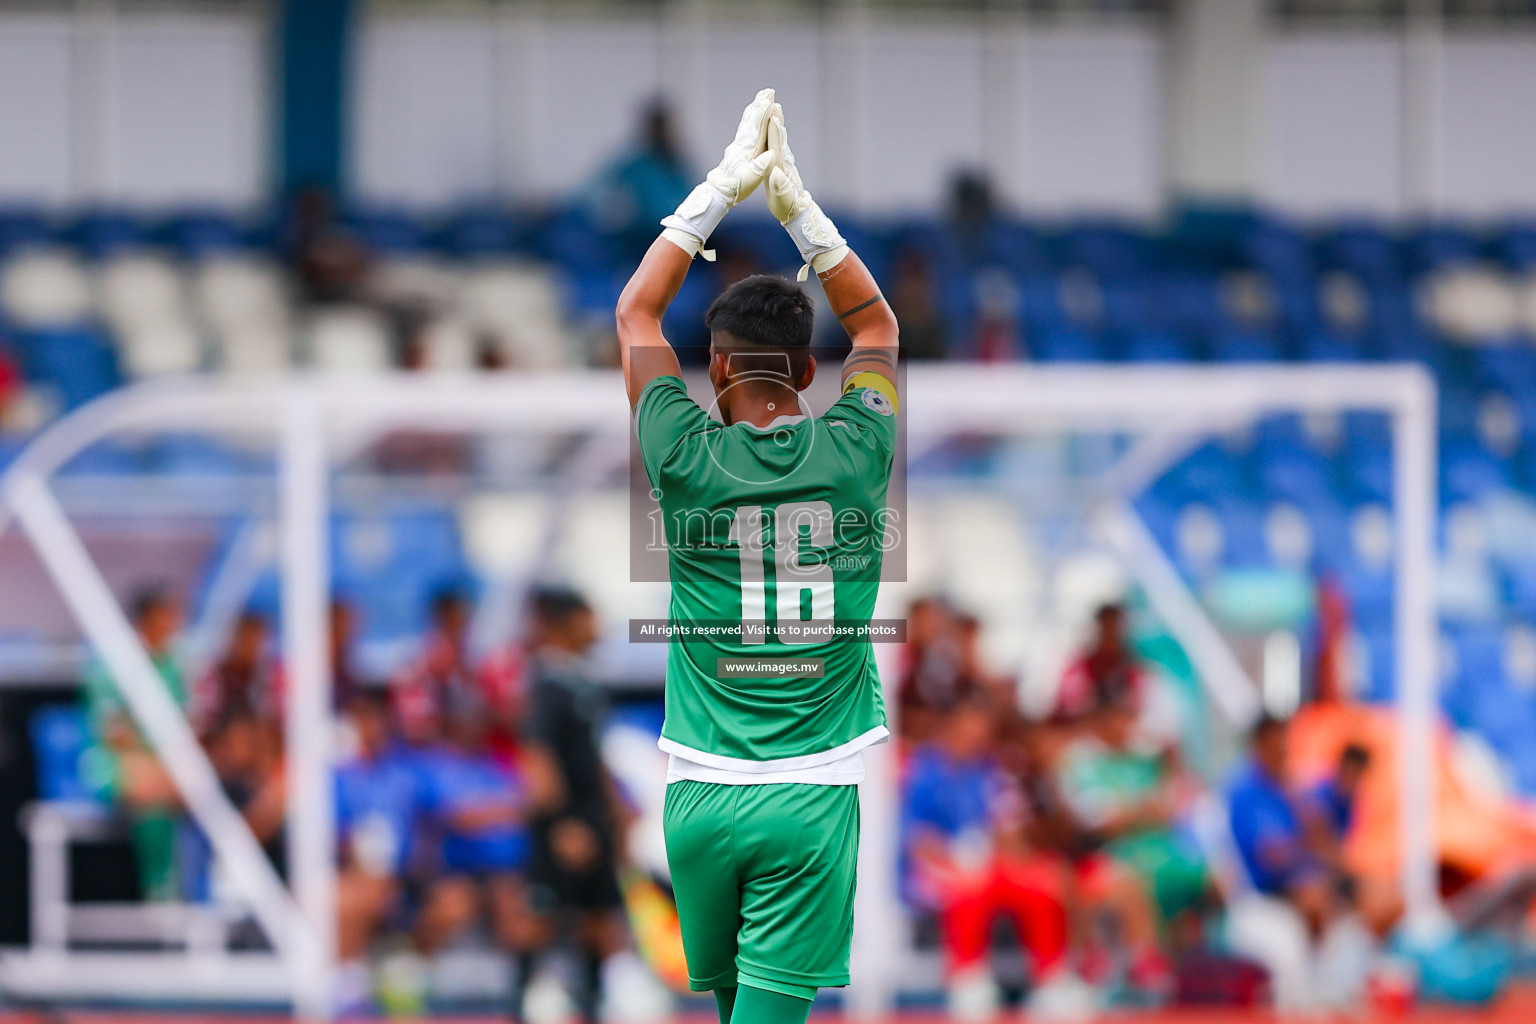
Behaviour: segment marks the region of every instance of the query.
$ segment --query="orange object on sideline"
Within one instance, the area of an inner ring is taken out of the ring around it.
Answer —
[[[1356,805],[1353,824],[1345,845],[1345,858],[1351,869],[1364,877],[1393,877],[1401,861],[1397,712],[1392,708],[1327,701],[1307,706],[1291,721],[1290,753],[1293,782],[1305,786],[1331,774],[1345,745],[1356,742],[1370,750],[1372,758]],[[1442,728],[1437,730],[1434,748],[1438,852],[1442,863],[1475,877],[1516,865],[1536,862],[1536,809],[1527,803],[1482,792],[1452,763],[1448,753],[1448,733]]]

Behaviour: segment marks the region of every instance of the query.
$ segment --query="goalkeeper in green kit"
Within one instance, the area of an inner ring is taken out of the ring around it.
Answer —
[[[668,219],[618,301],[618,333],[644,468],[666,524],[674,633],[669,650],[662,749],[670,755],[664,827],[691,988],[715,993],[722,1024],[804,1024],[817,988],[848,985],[859,824],[857,783],[863,779],[862,749],[888,738],[883,700],[867,630],[878,587],[887,516],[886,495],[896,442],[896,322],[868,271],[802,185],[773,90],[762,90],[748,107],[722,161]],[[811,353],[812,302],[795,284],[775,277],[751,277],[728,288],[707,312],[715,418],[690,399],[661,328],[662,317],[716,224],[760,184],[853,342],[842,368],[842,398],[814,419],[801,396],[818,369]]]

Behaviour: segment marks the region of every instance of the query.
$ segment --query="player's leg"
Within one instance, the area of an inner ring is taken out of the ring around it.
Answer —
[[[732,840],[733,816],[742,791],[760,788],[733,786],[682,780],[667,785],[664,812],[664,835],[691,990],[716,992],[717,1004],[725,1021],[734,1006],[735,995],[728,994],[737,987],[736,959],[741,913],[737,865]]]
[[[442,948],[474,921],[479,911],[480,893],[476,883],[471,877],[459,875],[437,879],[429,885],[424,895],[422,907],[417,917],[415,932],[416,946],[423,955],[430,956]]]
[[[738,991],[736,986],[720,987],[714,990],[714,996],[720,1024],[731,1024]]]
[[[734,822],[735,850],[740,878],[741,923],[735,967],[740,986],[732,1024],[741,1023],[750,988],[802,1000],[804,1007],[751,995],[750,1011],[807,1010],[817,988],[848,985],[859,830],[859,809],[857,787],[792,784],[742,786]]]
[[[797,996],[759,988],[749,983],[743,983],[736,992],[732,1013],[728,1024],[806,1024],[814,996],[814,989],[810,990],[811,996]]]

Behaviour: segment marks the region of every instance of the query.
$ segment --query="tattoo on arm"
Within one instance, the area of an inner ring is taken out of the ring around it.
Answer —
[[[883,296],[877,293],[876,295],[856,305],[849,309],[837,314],[837,319],[842,320],[867,308],[879,302],[883,301]]]
[[[896,355],[890,351],[870,349],[872,350],[855,350],[843,363],[843,375],[845,379],[859,372],[876,372],[889,377],[896,367]]]

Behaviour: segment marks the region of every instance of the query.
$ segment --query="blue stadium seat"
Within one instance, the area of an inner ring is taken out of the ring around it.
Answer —
[[[252,470],[251,460],[218,439],[202,435],[171,435],[159,439],[150,457],[153,468],[163,473],[205,476],[235,476]]]
[[[42,707],[33,714],[27,726],[36,764],[38,797],[45,800],[68,801],[94,801],[98,798],[82,773],[82,759],[91,742],[85,712],[76,703]]]
[[[1071,328],[1059,328],[1043,331],[1029,342],[1030,351],[1036,360],[1043,362],[1085,362],[1098,361],[1103,358],[1102,346],[1095,333]]]
[[[243,250],[250,244],[247,227],[235,218],[216,210],[202,211],[185,211],[173,217],[154,234],[186,258],[196,259]]]
[[[1475,501],[1491,492],[1510,487],[1510,473],[1504,464],[1474,441],[1458,438],[1443,442],[1441,460],[1441,486],[1443,499],[1453,502],[1464,501]]]
[[[72,409],[116,387],[121,380],[114,348],[103,331],[89,327],[31,330],[17,335],[26,374],[32,379],[48,382],[57,389],[64,409]]]
[[[1168,275],[1161,283],[1157,293],[1163,318],[1175,330],[1206,333],[1218,329],[1225,315],[1219,286],[1214,277],[1192,274]]]
[[[1270,498],[1284,499],[1305,507],[1325,499],[1333,492],[1325,461],[1309,448],[1273,445],[1262,448],[1258,455],[1258,477],[1261,493]]]
[[[592,223],[586,212],[577,207],[553,214],[536,224],[532,233],[537,255],[557,263],[573,273],[619,269],[619,253],[613,242],[602,234]]]
[[[1311,362],[1346,362],[1360,360],[1363,354],[1360,343],[1356,340],[1337,333],[1324,331],[1309,331],[1302,336],[1299,353],[1303,360]]]
[[[1475,371],[1483,385],[1504,390],[1515,395],[1528,395],[1536,391],[1536,352],[1525,338],[1518,336],[1506,340],[1503,344],[1481,346],[1475,354]]]
[[[1306,515],[1312,530],[1314,563],[1322,572],[1335,576],[1345,566],[1356,561],[1349,512],[1331,492],[1314,498],[1310,501],[1298,503]]]
[[[1256,503],[1236,495],[1210,503],[1222,527],[1225,542],[1223,560],[1225,567],[1243,569],[1269,567],[1272,563],[1265,533],[1265,518],[1263,509]]]
[[[1514,269],[1525,271],[1536,269],[1536,221],[1522,221],[1506,225],[1499,247],[1502,258]]]
[[[148,227],[134,215],[120,211],[101,210],[87,213],[74,222],[65,233],[67,239],[89,258],[100,259],[126,249],[140,248],[149,245],[152,240]]]
[[[1420,227],[1409,234],[1405,241],[1408,266],[1412,273],[1424,273],[1457,264],[1475,262],[1479,256],[1479,241],[1468,229],[1456,224],[1441,222]]]
[[[1363,690],[1356,695],[1368,701],[1379,703],[1387,703],[1393,700],[1395,693],[1395,651],[1393,632],[1387,624],[1374,621],[1360,631],[1360,640],[1364,648],[1366,675],[1360,682]]]
[[[428,249],[428,232],[421,222],[410,214],[401,210],[376,209],[356,212],[347,218],[350,225],[368,248],[385,253],[414,253]]]
[[[494,207],[479,207],[461,210],[448,221],[441,232],[441,244],[448,254],[461,259],[507,255],[518,251],[523,241],[517,221],[507,211]]]
[[[1240,244],[1241,254],[1252,266],[1267,273],[1276,280],[1293,284],[1309,280],[1316,274],[1310,246],[1304,235],[1290,225],[1277,222],[1267,222],[1257,227]]]
[[[55,231],[51,219],[42,210],[25,207],[0,208],[0,258],[17,248],[43,246],[55,240]]]
[[[147,467],[141,451],[129,448],[120,443],[108,441],[92,445],[68,461],[61,471],[67,475],[123,475],[144,473]]]
[[[1143,286],[1141,281],[1120,279],[1103,282],[1100,287],[1101,322],[1104,327],[1117,331],[1132,331],[1152,326],[1158,320],[1154,315],[1154,296]]]
[[[1143,330],[1130,333],[1126,342],[1125,359],[1136,362],[1183,362],[1193,360],[1194,354],[1186,335],[1174,331],[1160,330]]]
[[[330,550],[338,590],[355,595],[361,606],[362,633],[368,639],[396,639],[416,634],[425,626],[429,601],[432,593],[446,586],[464,587],[471,579],[461,544],[456,518],[451,511],[426,508],[416,511],[400,511],[374,516],[343,515],[334,518]]]
[[[1230,452],[1216,442],[1208,442],[1194,451],[1167,474],[1191,498],[1212,505],[1223,500],[1240,498],[1248,494],[1248,490],[1239,465]]]
[[[1371,285],[1400,280],[1402,276],[1400,259],[1394,242],[1380,225],[1366,221],[1340,222],[1322,244],[1328,264],[1354,272]]]
[[[1146,268],[1147,241],[1139,232],[1125,225],[1111,222],[1080,222],[1064,231],[1061,241],[1062,250],[1066,263],[1084,266],[1104,279],[1125,278],[1140,273]]]
[[[1227,329],[1215,333],[1212,342],[1212,354],[1216,360],[1226,362],[1271,362],[1280,359],[1279,347],[1273,335],[1267,332],[1233,329]]]
[[[1059,281],[1054,277],[1030,275],[1021,277],[1017,282],[1019,292],[1021,320],[1029,331],[1062,329],[1068,326],[1067,315],[1062,305]]]

